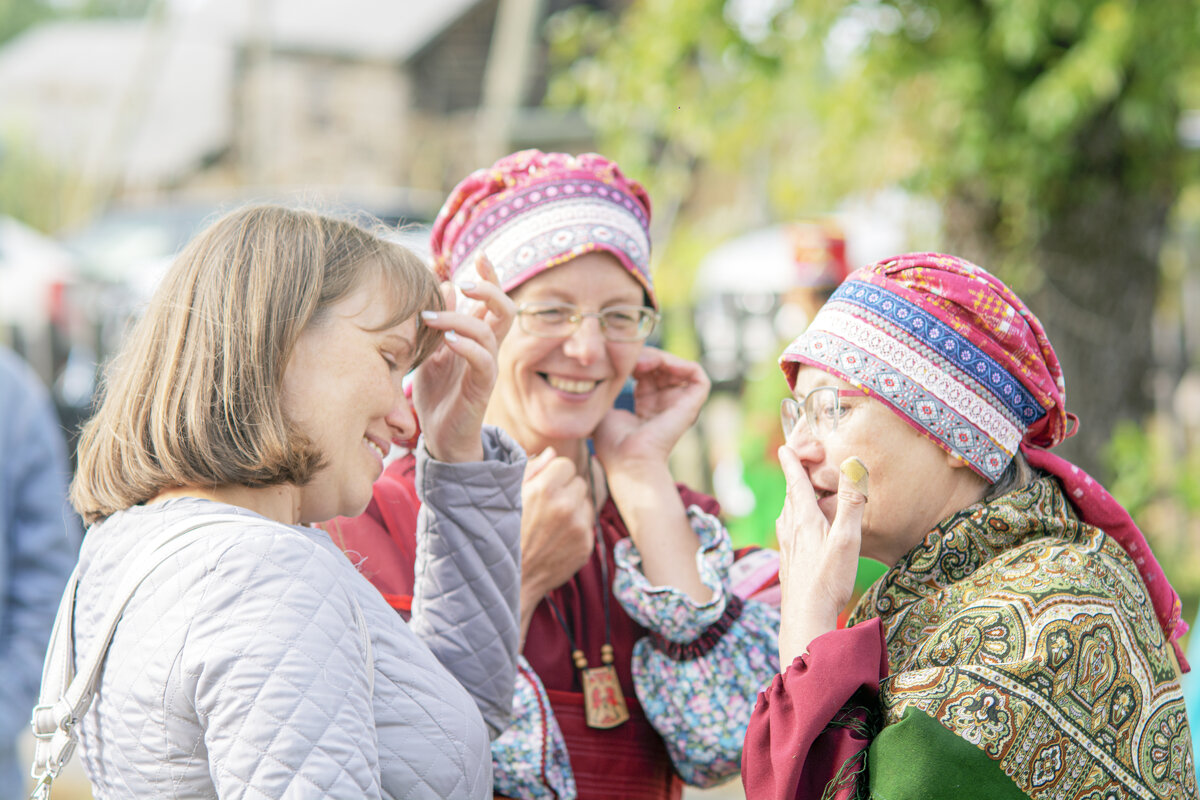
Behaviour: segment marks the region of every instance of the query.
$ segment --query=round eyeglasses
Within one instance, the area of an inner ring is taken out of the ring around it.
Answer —
[[[868,391],[853,389],[840,389],[830,386],[816,388],[799,400],[791,397],[784,398],[781,403],[781,421],[785,439],[789,438],[796,427],[802,420],[807,422],[808,428],[814,438],[821,440],[836,430],[843,411],[841,399],[847,397],[864,397],[868,395]]]
[[[580,326],[585,318],[592,317],[597,318],[602,333],[607,340],[618,342],[632,342],[645,340],[652,332],[660,316],[653,308],[642,306],[611,306],[598,312],[583,312],[576,305],[560,303],[536,302],[521,304],[516,312],[520,329],[531,335],[544,338],[564,338],[574,333]]]

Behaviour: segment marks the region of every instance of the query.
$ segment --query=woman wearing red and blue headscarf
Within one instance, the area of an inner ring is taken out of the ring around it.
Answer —
[[[1198,796],[1189,729],[1179,685],[1180,602],[1132,519],[1095,480],[1048,451],[1073,431],[1060,364],[1038,320],[1005,285],[974,263],[928,252],[889,259],[853,273],[779,360],[794,394],[784,402],[785,447],[779,448],[788,494],[776,527],[782,554],[783,607],[779,647],[781,672],[760,696],[747,736],[742,769],[749,798],[1101,798]],[[836,615],[850,596],[859,552],[890,567],[859,601],[846,629],[835,629]]]

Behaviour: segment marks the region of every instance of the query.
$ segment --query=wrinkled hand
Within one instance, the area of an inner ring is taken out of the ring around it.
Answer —
[[[797,454],[787,444],[777,450],[786,480],[786,495],[782,511],[776,523],[776,533],[781,552],[780,573],[782,592],[780,640],[779,644],[781,671],[786,669],[796,657],[804,653],[812,639],[835,628],[838,615],[852,597],[862,536],[862,522],[866,499],[844,473],[839,475],[838,504],[833,523],[829,523],[818,506],[812,485]]]
[[[634,413],[621,409],[611,409],[600,422],[593,439],[597,457],[610,474],[621,471],[623,464],[665,462],[671,451],[685,431],[694,424],[709,392],[710,381],[700,365],[656,348],[645,347],[631,375],[637,381],[634,393]]]
[[[481,281],[459,281],[459,288],[465,296],[474,300],[469,311],[456,311],[454,287],[448,283],[441,286],[447,310],[422,313],[422,324],[445,332],[442,344],[416,370],[413,386],[413,403],[421,424],[427,450],[434,459],[449,462],[477,461],[483,458],[481,430],[485,410],[497,377],[497,351],[515,316],[515,305],[499,287],[497,277],[491,264],[481,255],[475,265]]]
[[[551,447],[528,461],[522,487],[521,553],[522,557],[522,584],[534,606],[548,592],[564,584],[588,561],[594,547],[594,528],[595,512],[588,483],[577,471],[571,459],[557,455]]]

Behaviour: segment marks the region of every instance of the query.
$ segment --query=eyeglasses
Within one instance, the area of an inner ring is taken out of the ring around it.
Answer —
[[[831,386],[815,388],[800,400],[790,397],[783,399],[781,403],[781,421],[785,439],[790,437],[793,431],[802,420],[807,422],[809,430],[815,439],[821,440],[836,430],[843,411],[840,399],[847,397],[864,397],[868,395],[868,391],[852,389],[841,389]]]
[[[602,333],[607,340],[619,342],[632,342],[645,340],[653,330],[660,316],[653,308],[642,306],[612,306],[597,312],[583,312],[575,305],[559,303],[540,302],[520,304],[517,309],[518,324],[522,331],[531,335],[544,338],[564,338],[574,333],[580,326],[585,318],[592,317],[597,318]]]

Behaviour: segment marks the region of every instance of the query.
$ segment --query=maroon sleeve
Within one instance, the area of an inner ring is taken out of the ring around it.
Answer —
[[[686,508],[692,505],[697,505],[703,511],[714,516],[720,516],[720,505],[716,499],[706,494],[692,490],[683,484],[677,484],[677,488],[680,494],[681,499]]]
[[[886,653],[879,619],[873,619],[851,628],[832,631],[812,640],[807,653],[799,657],[760,694],[747,731],[742,758],[742,773],[747,797],[780,800],[818,800],[846,762],[857,758],[870,746],[871,735],[863,731],[878,705],[879,682],[887,675]],[[854,780],[849,780],[833,797],[854,797]]]
[[[371,581],[391,605],[407,617],[411,607],[414,578],[417,515],[420,505],[415,488],[415,458],[410,454],[392,462],[374,484],[372,500],[363,514],[356,517],[338,517],[323,525],[337,545],[345,552],[361,573]]]

